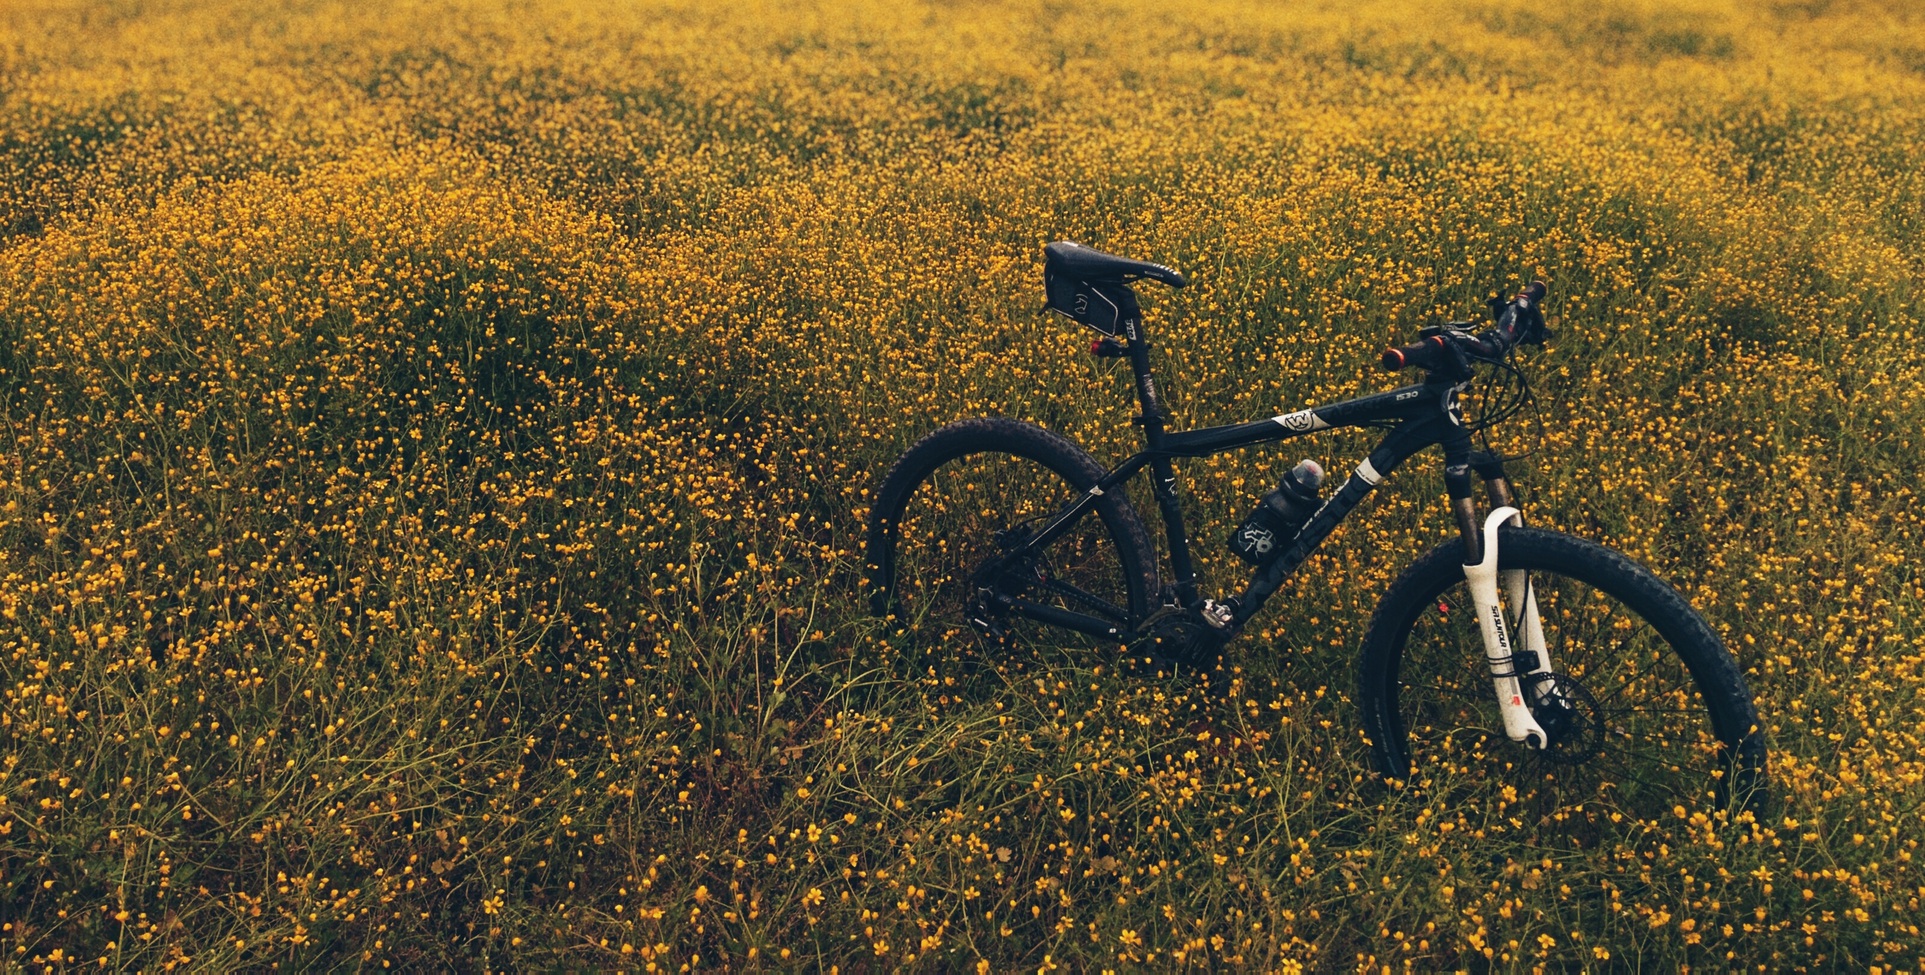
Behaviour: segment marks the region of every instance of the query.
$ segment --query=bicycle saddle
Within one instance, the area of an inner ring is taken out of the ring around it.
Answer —
[[[1116,256],[1071,241],[1059,241],[1045,245],[1046,271],[1071,280],[1086,282],[1125,282],[1138,279],[1150,279],[1177,288],[1187,286],[1187,278],[1178,271],[1163,265]]]

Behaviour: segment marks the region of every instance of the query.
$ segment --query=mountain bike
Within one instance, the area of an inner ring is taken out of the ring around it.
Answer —
[[[1060,434],[1011,418],[957,420],[925,436],[896,460],[874,496],[866,540],[867,584],[872,611],[933,644],[960,639],[1007,649],[1027,631],[1124,648],[1126,656],[1164,670],[1205,669],[1383,479],[1427,447],[1441,447],[1443,480],[1460,537],[1417,559],[1386,590],[1361,644],[1355,701],[1377,770],[1394,781],[1494,766],[1502,778],[1557,808],[1587,798],[1664,811],[1688,799],[1749,797],[1763,779],[1767,748],[1744,676],[1716,633],[1678,592],[1631,559],[1589,540],[1525,525],[1501,455],[1477,448],[1473,434],[1515,413],[1530,393],[1516,353],[1549,338],[1540,307],[1548,288],[1535,281],[1510,301],[1491,299],[1492,325],[1473,333],[1469,321],[1427,326],[1415,342],[1383,352],[1385,369],[1420,371],[1421,381],[1382,392],[1235,424],[1172,432],[1151,368],[1151,345],[1133,286],[1146,280],[1182,289],[1188,279],[1172,268],[1058,241],[1044,248],[1047,307],[1097,331],[1093,355],[1127,359],[1133,375],[1144,449],[1110,469]],[[1252,514],[1229,541],[1254,569],[1242,591],[1219,599],[1202,594],[1179,496],[1176,461],[1348,427],[1383,429],[1382,441],[1326,496],[1303,464],[1268,518]],[[1164,533],[1167,575],[1125,486],[1147,470]],[[1469,420],[1463,404],[1480,375],[1497,390]],[[1482,480],[1490,511],[1479,515],[1472,475]]]

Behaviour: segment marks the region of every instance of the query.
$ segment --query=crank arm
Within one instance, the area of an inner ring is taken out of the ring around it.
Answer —
[[[1506,505],[1491,512],[1485,522],[1481,562],[1463,566],[1474,604],[1506,736],[1511,740],[1541,750],[1548,745],[1548,735],[1533,716],[1526,701],[1516,668],[1517,658],[1498,591],[1498,557],[1499,529],[1513,517],[1522,517],[1518,509]],[[1527,640],[1534,636],[1541,647],[1543,635],[1534,611],[1534,600],[1529,600],[1525,626]]]

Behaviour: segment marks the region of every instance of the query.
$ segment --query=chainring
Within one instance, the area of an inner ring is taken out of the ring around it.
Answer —
[[[1143,636],[1130,646],[1130,660],[1136,667],[1153,668],[1164,673],[1187,672],[1208,672],[1216,666],[1224,640],[1222,636],[1193,612],[1173,609],[1150,621]]]

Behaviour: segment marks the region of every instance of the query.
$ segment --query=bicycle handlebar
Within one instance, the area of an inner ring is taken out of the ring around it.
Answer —
[[[1384,370],[1395,371],[1412,367],[1435,369],[1449,365],[1466,366],[1465,356],[1487,359],[1498,359],[1521,342],[1541,341],[1542,317],[1538,307],[1548,292],[1547,284],[1535,279],[1498,313],[1496,324],[1475,336],[1459,332],[1439,332],[1404,346],[1386,349],[1380,358]]]

